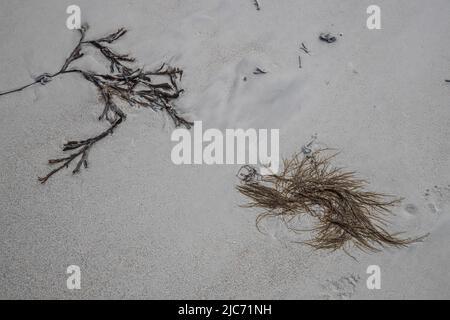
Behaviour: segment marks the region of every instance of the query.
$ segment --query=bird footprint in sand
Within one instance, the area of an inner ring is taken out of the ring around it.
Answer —
[[[428,206],[432,213],[439,214],[449,211],[450,203],[450,185],[444,186],[444,187],[435,185],[433,188],[426,190],[424,196]]]
[[[330,300],[347,300],[351,298],[355,292],[357,288],[358,283],[361,279],[360,275],[354,274],[349,274],[351,275],[344,276],[335,281],[328,280],[324,286],[323,286],[327,293],[323,295],[323,298]]]

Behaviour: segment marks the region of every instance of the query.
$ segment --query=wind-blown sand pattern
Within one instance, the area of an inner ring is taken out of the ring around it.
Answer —
[[[444,0],[421,1],[417,0],[376,1],[382,9],[382,31],[366,29],[366,9],[372,2],[360,1],[303,0],[259,1],[259,11],[252,1],[202,0],[162,1],[78,0],[84,22],[90,23],[89,38],[100,38],[123,26],[130,32],[113,47],[122,53],[129,53],[152,71],[164,62],[182,69],[184,94],[176,101],[180,112],[210,128],[279,128],[281,154],[287,156],[299,151],[317,133],[317,145],[340,149],[337,165],[354,170],[371,184],[371,189],[405,198],[401,207],[395,208],[394,232],[399,230],[415,236],[431,233],[426,240],[403,249],[390,249],[374,254],[352,251],[353,259],[341,251],[315,251],[288,241],[288,236],[279,224],[268,225],[268,236],[259,233],[254,224],[258,211],[238,207],[246,201],[235,191],[237,166],[175,166],[170,159],[172,123],[166,115],[126,107],[127,119],[117,134],[99,143],[90,155],[90,168],[73,177],[70,170],[63,171],[42,187],[36,177],[47,169],[47,157],[60,154],[60,147],[70,139],[94,136],[109,126],[97,120],[103,109],[95,88],[77,77],[60,77],[47,84],[31,87],[19,93],[0,97],[0,200],[0,298],[82,298],[113,298],[334,299],[450,298],[449,258],[450,198],[449,186],[450,86],[450,44],[448,40],[450,1]],[[79,36],[65,27],[67,2],[55,0],[0,2],[0,91],[13,89],[46,72],[57,72]],[[82,269],[82,291],[68,291],[66,285],[66,267],[75,264]],[[382,290],[366,289],[367,266],[378,265],[382,271]],[[103,72],[105,66],[103,58],[94,53],[77,62],[80,68]],[[330,32],[338,38],[333,44],[318,40],[322,32]],[[302,41],[310,53],[299,49]],[[268,73],[254,74],[257,67]]]

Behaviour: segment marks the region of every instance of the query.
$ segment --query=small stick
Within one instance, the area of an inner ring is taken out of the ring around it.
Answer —
[[[164,64],[155,71],[146,71],[142,68],[135,68],[130,63],[135,62],[135,59],[126,54],[119,54],[110,49],[107,45],[112,43],[124,36],[128,32],[122,27],[118,31],[100,39],[87,41],[85,39],[87,27],[83,26],[79,31],[80,37],[76,45],[58,72],[51,74],[45,73],[34,79],[34,82],[13,90],[1,93],[1,96],[21,91],[38,83],[44,85],[50,82],[53,78],[67,74],[78,74],[91,83],[97,88],[104,105],[103,111],[98,120],[106,119],[110,123],[111,127],[98,136],[82,141],[74,141],[66,143],[62,151],[76,151],[71,155],[58,159],[49,160],[49,165],[60,164],[62,165],[38,180],[43,184],[56,173],[66,168],[78,158],[79,160],[73,172],[75,174],[79,172],[83,166],[88,168],[88,153],[95,144],[109,135],[126,119],[126,115],[115,102],[118,98],[132,106],[144,107],[159,111],[165,111],[173,121],[176,127],[183,126],[190,129],[193,123],[185,119],[179,113],[172,101],[178,98],[183,91],[177,86],[184,73],[181,69]],[[104,74],[98,74],[92,71],[70,68],[73,62],[84,56],[83,49],[87,46],[91,46],[98,50],[108,61],[110,65],[110,73]],[[167,82],[154,83],[150,77],[154,75],[167,77]]]
[[[260,5],[258,0],[254,0],[254,4],[257,10],[259,11],[260,9]]]
[[[301,45],[300,50],[304,51],[306,54],[310,55],[310,51],[309,50],[302,41]]]
[[[445,80],[445,82],[450,83],[450,80]]]
[[[298,57],[299,63],[299,67],[301,70],[302,66],[302,62],[300,54]]]
[[[6,95],[14,93],[19,92],[38,83],[38,81],[36,81],[34,82],[17,89],[11,90],[6,92],[0,93],[0,96]]]

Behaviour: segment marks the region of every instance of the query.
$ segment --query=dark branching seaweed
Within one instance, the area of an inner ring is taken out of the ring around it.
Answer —
[[[236,189],[252,201],[243,207],[263,208],[264,212],[258,216],[257,223],[258,231],[260,222],[266,218],[275,217],[281,219],[291,231],[304,235],[309,231],[310,239],[299,242],[317,249],[335,250],[342,249],[346,252],[351,244],[364,251],[377,251],[381,248],[390,247],[404,247],[423,238],[401,238],[399,234],[392,234],[387,231],[388,224],[388,216],[393,214],[391,209],[400,203],[401,199],[393,198],[382,194],[365,191],[366,182],[355,177],[355,173],[332,167],[330,163],[335,155],[326,155],[325,150],[321,150],[306,156],[302,153],[294,155],[292,159],[284,160],[284,167],[282,173],[265,176],[260,175],[250,168],[246,167],[241,169],[239,176],[242,182]],[[306,230],[301,230],[296,226],[292,226],[293,218],[308,218],[313,221],[313,227]]]
[[[319,37],[319,39],[325,42],[329,43],[333,43],[337,41],[337,38],[329,33],[321,33]]]
[[[128,32],[123,27],[116,32],[100,39],[87,41],[85,39],[87,27],[83,27],[79,30],[80,40],[59,71],[53,74],[46,73],[36,78],[34,82],[23,87],[0,94],[1,96],[21,91],[36,84],[46,85],[55,77],[65,74],[74,73],[79,74],[85,79],[97,87],[105,107],[98,120],[106,119],[110,123],[110,127],[98,136],[82,141],[72,141],[64,144],[63,151],[76,151],[70,156],[58,159],[50,160],[48,164],[62,164],[46,176],[38,179],[41,183],[45,183],[48,179],[61,170],[68,167],[75,159],[79,159],[73,173],[78,173],[82,166],[88,167],[88,153],[94,144],[110,135],[125,120],[126,115],[114,101],[121,100],[132,106],[150,108],[155,111],[165,111],[172,119],[176,127],[183,126],[190,129],[193,124],[179,115],[179,114],[171,102],[179,97],[183,90],[178,88],[178,83],[182,78],[183,70],[163,64],[159,69],[152,71],[146,71],[141,68],[133,68],[130,64],[136,60],[126,54],[117,54],[107,46],[124,36]],[[87,46],[91,46],[97,49],[110,62],[110,74],[100,74],[75,68],[71,68],[71,64],[84,56],[82,49]],[[152,76],[167,77],[167,82],[153,83]]]
[[[306,46],[304,43],[305,42],[302,42],[300,48],[300,50],[309,55],[310,55],[310,51]]]

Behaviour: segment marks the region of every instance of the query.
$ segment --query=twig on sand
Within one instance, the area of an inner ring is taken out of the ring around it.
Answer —
[[[308,155],[299,153],[285,160],[281,173],[264,176],[258,176],[252,168],[243,168],[241,174],[241,184],[237,186],[237,190],[251,201],[243,207],[259,208],[264,209],[255,222],[260,232],[259,224],[266,218],[279,218],[289,230],[299,235],[307,232],[311,235],[298,243],[309,245],[315,249],[336,250],[341,249],[347,252],[351,245],[364,251],[375,252],[387,247],[405,247],[413,243],[421,241],[426,237],[410,238],[401,237],[399,233],[391,233],[387,231],[389,216],[393,215],[391,210],[400,203],[400,199],[364,190],[368,183],[355,177],[355,173],[331,166],[331,160],[337,155],[333,154],[326,154],[326,150],[320,150]],[[303,218],[313,222],[311,228],[295,225],[295,220],[304,222]]]
[[[257,10],[259,11],[261,8],[258,0],[254,0],[254,4]]]
[[[300,54],[298,57],[299,65],[300,70],[302,67],[302,60]]]
[[[156,70],[150,71],[130,66],[136,60],[127,54],[119,54],[110,49],[107,45],[112,43],[124,36],[128,31],[121,27],[118,31],[100,39],[87,41],[85,40],[87,25],[78,30],[80,38],[76,46],[59,71],[53,74],[46,73],[36,78],[32,83],[14,90],[0,93],[1,96],[21,91],[38,83],[44,85],[48,83],[54,78],[64,74],[78,74],[95,86],[101,96],[104,107],[103,111],[99,117],[99,121],[105,119],[110,123],[110,127],[98,136],[82,141],[72,141],[64,144],[63,151],[79,150],[70,156],[48,161],[52,165],[62,163],[62,165],[38,180],[43,184],[56,173],[70,165],[75,159],[80,158],[73,174],[79,173],[82,166],[88,167],[88,154],[94,144],[112,134],[119,125],[126,119],[126,115],[115,102],[120,100],[132,106],[149,108],[155,111],[165,111],[172,119],[176,127],[183,126],[190,129],[193,124],[181,116],[172,103],[184,91],[177,86],[183,75],[183,70],[164,64]],[[70,67],[72,63],[84,56],[83,49],[87,46],[91,46],[97,49],[109,61],[110,73],[102,74]],[[153,81],[153,76],[167,79],[157,83]]]
[[[450,80],[445,80],[445,82],[450,83]]]

